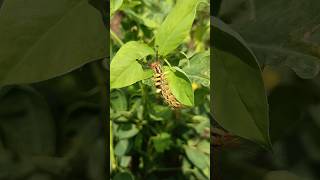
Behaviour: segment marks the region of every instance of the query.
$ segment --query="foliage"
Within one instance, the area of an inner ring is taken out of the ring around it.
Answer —
[[[210,130],[210,107],[209,103],[210,67],[208,46],[209,32],[209,7],[207,2],[197,0],[159,1],[144,0],[140,1],[116,1],[111,1],[113,8],[111,22],[111,61],[110,65],[111,95],[111,118],[113,147],[111,145],[111,172],[114,179],[121,177],[129,179],[184,179],[210,179],[210,144],[209,140]],[[152,80],[153,72],[149,66],[158,57],[163,65],[163,70],[171,91],[178,101],[186,107],[179,110],[172,110],[161,98],[156,92]]]

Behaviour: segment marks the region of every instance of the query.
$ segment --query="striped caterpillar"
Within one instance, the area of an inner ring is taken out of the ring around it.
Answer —
[[[157,92],[160,93],[169,106],[173,108],[173,109],[177,109],[182,107],[182,105],[175,97],[172,93],[169,87],[168,82],[165,76],[165,74],[162,70],[162,67],[159,61],[154,61],[156,62],[151,63],[150,67],[154,72],[153,80],[157,89]]]

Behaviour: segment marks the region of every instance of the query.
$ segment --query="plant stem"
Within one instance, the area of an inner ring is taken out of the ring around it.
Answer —
[[[167,59],[164,58],[164,60],[166,63],[170,68],[171,70],[172,68],[172,67],[170,63],[169,63]]]
[[[113,136],[112,125],[112,121],[108,121],[110,122],[110,155],[111,165],[111,169],[112,171],[116,169],[117,168],[117,164],[116,164],[114,152],[113,145]]]
[[[112,38],[121,46],[124,45],[123,41],[115,34],[117,33],[114,33],[110,28],[110,33]]]

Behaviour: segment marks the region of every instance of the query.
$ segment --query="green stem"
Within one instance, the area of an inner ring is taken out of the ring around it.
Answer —
[[[117,167],[117,165],[115,159],[113,144],[113,140],[112,121],[110,121],[110,153],[111,167],[112,171],[116,169]]]
[[[172,68],[172,67],[170,63],[169,63],[167,59],[164,58],[164,60],[166,63],[170,68],[171,70]]]
[[[124,45],[123,41],[115,34],[117,33],[114,33],[110,28],[110,33],[112,38],[121,46]]]

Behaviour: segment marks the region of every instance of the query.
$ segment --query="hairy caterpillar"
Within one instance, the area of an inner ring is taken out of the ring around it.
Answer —
[[[172,93],[169,87],[168,82],[163,71],[162,72],[162,67],[159,61],[154,61],[156,62],[151,63],[150,67],[154,72],[153,80],[157,89],[157,92],[160,92],[165,101],[169,104],[168,105],[175,109],[181,108],[182,106],[182,105],[175,97]]]

